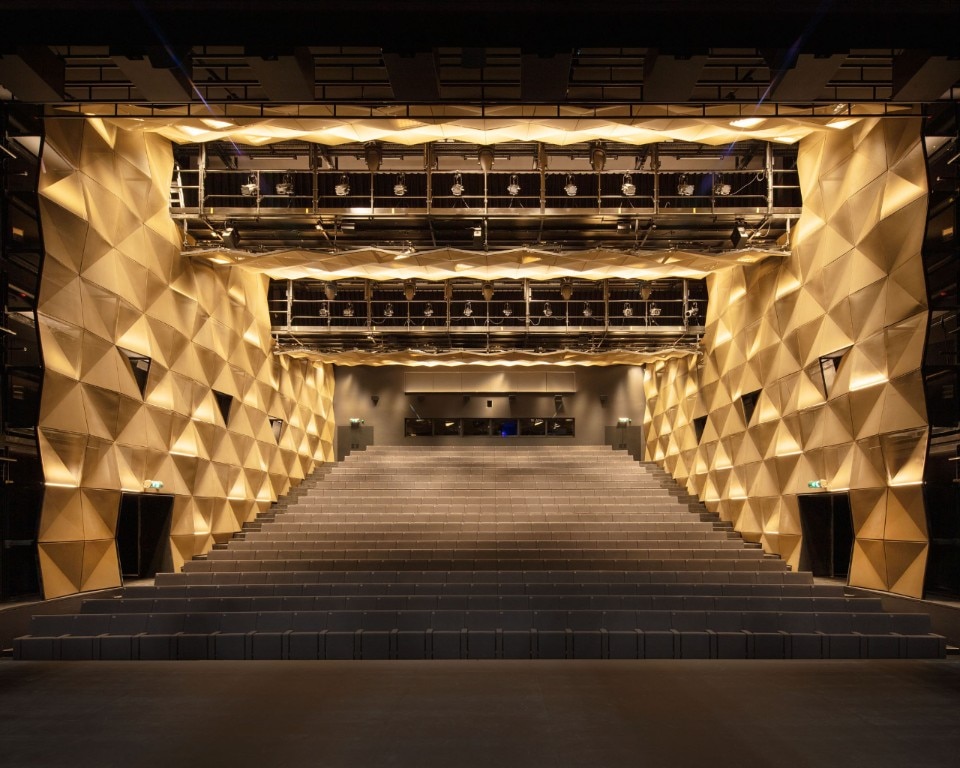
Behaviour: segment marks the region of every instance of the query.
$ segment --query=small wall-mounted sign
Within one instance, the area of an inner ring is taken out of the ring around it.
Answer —
[[[360,418],[350,418],[349,421],[351,428],[357,428],[361,427],[364,423],[364,419]]]
[[[824,480],[814,480],[807,483],[808,488],[815,489],[826,489],[828,483]]]
[[[163,481],[159,480],[145,480],[143,484],[144,489],[149,490],[158,490],[163,489],[164,485]]]

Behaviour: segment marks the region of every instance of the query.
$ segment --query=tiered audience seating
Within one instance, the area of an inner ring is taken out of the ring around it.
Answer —
[[[495,447],[374,447],[324,468],[233,539],[175,573],[159,574],[154,586],[127,588],[120,598],[86,600],[81,614],[35,616],[28,636],[16,640],[15,655],[22,659],[226,659],[893,658],[943,657],[944,638],[931,634],[927,615],[884,613],[879,599],[846,596],[842,584],[815,584],[809,573],[793,573],[780,560],[747,543],[679,489],[658,467],[633,462],[626,454],[597,446],[533,447],[499,445]]]

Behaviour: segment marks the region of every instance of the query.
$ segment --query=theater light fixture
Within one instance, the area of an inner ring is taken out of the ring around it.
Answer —
[[[468,318],[472,316],[473,312],[471,301],[468,300],[465,305],[463,311],[463,315]]]
[[[543,307],[542,313],[546,317],[552,317],[553,313],[550,303],[546,302]]]
[[[633,311],[632,307],[629,303],[625,303],[623,307],[623,316],[628,318],[633,316]]]
[[[685,174],[681,174],[678,182],[677,193],[680,196],[693,196],[694,192],[694,185],[689,183]]]
[[[385,318],[389,318],[393,317],[394,313],[394,308],[392,303],[387,303],[384,309],[383,313]]]
[[[400,197],[404,196],[408,192],[405,182],[405,175],[401,173],[396,176],[396,182],[393,188],[394,195]]]
[[[597,142],[592,145],[590,152],[590,158],[591,166],[595,172],[599,173],[604,170],[606,158],[605,150],[601,142]]]
[[[649,299],[652,293],[652,289],[650,285],[646,281],[641,281],[639,291],[641,299],[645,301]]]
[[[631,174],[624,174],[621,188],[623,195],[630,197],[634,196],[636,193],[636,187],[632,180]]]
[[[510,176],[509,181],[507,188],[507,191],[509,195],[514,197],[518,195],[520,191],[520,187],[517,175],[514,174]]]
[[[734,226],[729,238],[734,248],[738,248],[740,244],[743,240],[746,234],[746,230],[743,222],[738,221]]]
[[[560,295],[564,301],[569,301],[573,293],[573,289],[572,285],[569,280],[562,280],[560,288]]]
[[[567,174],[565,182],[564,190],[567,195],[571,197],[575,196],[577,193],[577,186],[573,183],[573,179],[571,175]]]
[[[425,317],[431,317],[434,313],[431,303],[427,303],[424,308],[423,313]]]
[[[407,301],[412,301],[416,293],[416,284],[412,281],[408,281],[403,284],[404,291],[404,295]]]
[[[250,174],[246,183],[241,185],[241,195],[247,197],[257,197],[259,194],[259,187],[256,175],[254,174]]]
[[[722,175],[716,175],[713,190],[715,196],[729,196],[731,193],[731,184],[725,183]]]
[[[324,292],[325,296],[328,301],[332,301],[336,298],[337,294],[337,289],[336,284],[332,282],[324,283]]]
[[[457,171],[454,178],[454,183],[451,187],[451,192],[453,196],[457,197],[461,197],[464,192],[464,187],[462,183],[462,178],[461,174]]]
[[[649,310],[649,315],[652,317],[657,317],[661,316],[662,310],[656,304],[651,304]]]
[[[353,302],[349,302],[343,310],[343,316],[349,318],[353,317],[355,313]]]
[[[228,225],[221,233],[221,239],[225,246],[232,249],[238,248],[239,244],[239,234],[235,227]]]
[[[490,302],[494,295],[494,287],[492,283],[487,282],[482,284],[481,288],[481,292],[485,301]]]
[[[325,301],[321,306],[318,312],[319,316],[324,318],[329,316],[329,310],[328,306]]]
[[[513,313],[511,306],[508,304],[504,304],[502,311],[502,314],[506,317],[510,317]]]
[[[364,148],[365,161],[368,169],[372,174],[379,170],[382,160],[382,149],[378,142],[373,141],[366,144]]]
[[[290,174],[284,174],[282,181],[276,184],[275,191],[278,196],[288,196],[292,197],[294,194],[294,185],[292,177]]]
[[[582,313],[583,317],[588,318],[592,317],[592,311],[589,305],[585,303],[583,307]]]
[[[350,186],[348,178],[345,174],[341,174],[338,183],[334,186],[336,196],[344,197],[350,194]]]

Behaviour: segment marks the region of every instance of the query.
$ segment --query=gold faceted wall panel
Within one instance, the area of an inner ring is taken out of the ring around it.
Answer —
[[[926,215],[926,173],[918,121],[865,120],[847,130],[806,137],[800,144],[799,167],[804,210],[794,229],[790,256],[719,272],[708,278],[709,311],[701,355],[646,366],[646,458],[657,462],[750,540],[757,541],[797,569],[801,555],[800,495],[811,493],[849,492],[855,539],[849,584],[919,597],[922,593],[928,541],[921,484],[928,434],[920,367],[928,318],[921,251]],[[757,395],[751,419],[745,419],[743,396]],[[814,480],[823,480],[825,491],[807,487]]]
[[[159,480],[174,498],[168,563],[175,568],[228,537],[313,470],[316,463],[333,459],[332,366],[273,355],[265,277],[240,270],[206,266],[180,257],[181,234],[169,215],[169,186],[173,165],[170,142],[153,134],[118,129],[95,120],[48,120],[40,189],[46,254],[39,298],[39,325],[45,368],[38,433],[46,485],[38,548],[46,597],[120,585],[115,536],[121,492],[143,493],[145,480]],[[122,350],[152,360],[142,395],[129,358]],[[229,395],[233,402],[225,422],[213,393]],[[275,438],[271,419],[283,421],[279,439]]]

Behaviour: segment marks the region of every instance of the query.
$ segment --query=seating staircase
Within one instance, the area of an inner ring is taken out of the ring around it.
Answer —
[[[879,598],[848,596],[841,584],[821,584],[748,542],[676,485],[661,469],[602,446],[479,446],[375,446],[321,469],[225,544],[185,564],[181,572],[158,574],[153,586],[127,587],[119,597],[86,599],[79,614],[34,616],[29,635],[15,640],[16,659],[388,659],[939,658],[945,656],[945,639],[931,633],[928,615],[884,612]]]

